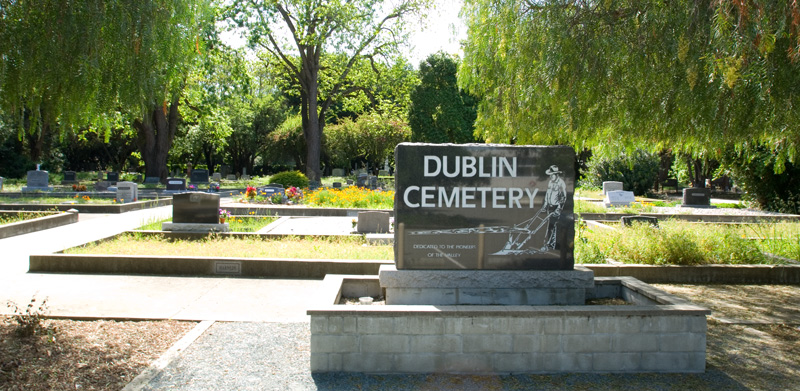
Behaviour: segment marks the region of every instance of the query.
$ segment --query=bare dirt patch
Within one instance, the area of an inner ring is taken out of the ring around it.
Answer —
[[[712,311],[711,317],[725,323],[800,324],[800,286],[792,285],[680,285],[654,284],[655,287],[685,298],[708,308]]]
[[[195,326],[195,322],[163,321],[107,321],[43,320],[44,331],[30,337],[22,337],[15,334],[16,324],[6,317],[0,321],[0,390],[6,391],[19,390],[33,391],[38,390],[117,390],[122,388],[184,335]]]

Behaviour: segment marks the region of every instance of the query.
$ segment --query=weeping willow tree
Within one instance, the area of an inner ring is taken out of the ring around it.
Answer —
[[[726,150],[748,151],[757,145],[771,149],[779,168],[785,162],[796,162],[800,132],[800,8],[794,0],[686,0],[664,1],[605,0],[473,0],[466,3],[463,12],[468,24],[468,37],[458,79],[461,85],[476,95],[485,97],[479,108],[475,132],[489,141],[545,144],[560,143],[583,147],[670,149],[698,155],[717,155]]]
[[[178,104],[188,71],[194,59],[202,54],[204,38],[213,27],[210,0],[90,0],[77,2],[65,0],[0,0],[0,108],[8,115],[16,117],[20,135],[26,134],[33,139],[41,138],[51,131],[65,132],[74,127],[92,126],[102,129],[107,128],[115,113],[121,111],[131,113],[147,175],[166,179],[166,159],[179,119]],[[33,147],[32,154],[35,160],[37,151]]]

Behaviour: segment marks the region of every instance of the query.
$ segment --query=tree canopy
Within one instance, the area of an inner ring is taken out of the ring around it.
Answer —
[[[363,87],[348,83],[348,77],[357,62],[362,59],[377,61],[395,52],[397,45],[405,39],[405,19],[421,12],[430,0],[404,0],[393,2],[381,0],[288,0],[269,2],[236,2],[230,12],[241,27],[247,27],[251,45],[265,51],[278,60],[285,73],[299,89],[301,100],[300,111],[307,153],[305,163],[307,176],[314,181],[319,181],[321,174],[321,146],[326,112],[337,99]],[[321,60],[326,51],[342,55],[342,61],[330,69],[332,73],[325,85],[321,85]]]
[[[412,141],[438,143],[463,143],[474,142],[473,129],[476,113],[475,109],[476,103],[475,99],[458,88],[457,81],[458,62],[446,53],[440,52],[431,55],[425,60],[420,63],[419,74],[421,81],[411,95],[412,105],[409,111],[409,123],[412,133]]]
[[[745,150],[756,144],[766,146],[782,160],[798,161],[800,102],[800,7],[795,1],[678,0],[669,2],[621,0],[594,1],[584,0],[534,1],[518,0],[476,0],[467,3],[463,12],[468,21],[468,40],[459,77],[462,86],[482,97],[476,128],[489,142],[566,143],[578,148],[600,146],[671,148],[696,154],[718,153],[725,148]]]

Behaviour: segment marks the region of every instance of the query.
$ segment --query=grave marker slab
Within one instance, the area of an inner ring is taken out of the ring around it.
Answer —
[[[110,182],[106,181],[99,181],[94,183],[94,190],[98,192],[108,191],[109,187],[111,186]]]
[[[219,213],[220,197],[216,194],[197,192],[190,193],[178,193],[173,196],[173,224],[183,224],[187,223],[196,224],[219,224]]]
[[[374,211],[368,211],[364,212],[358,212],[357,227],[357,232],[362,233],[388,233],[390,230],[390,215],[388,212]]]
[[[575,178],[574,149],[561,146],[519,146],[472,144],[466,145],[401,143],[395,149],[396,164],[395,241],[395,260],[400,270],[432,269],[572,270],[574,229],[573,198]]]
[[[166,190],[169,191],[185,191],[186,189],[186,180],[183,178],[168,178],[167,181]]]
[[[214,182],[221,182],[222,178],[222,177],[221,173],[217,172],[216,172],[212,174],[212,178]]]
[[[635,197],[633,192],[629,191],[624,191],[618,190],[608,192],[604,200],[604,205],[607,207],[626,207],[631,205],[635,201]]]
[[[107,175],[107,181],[112,182],[110,183],[115,183],[119,181],[119,173],[117,172],[108,172]]]
[[[602,185],[603,191],[603,196],[607,195],[608,192],[613,191],[620,191],[624,190],[623,188],[623,184],[622,182],[614,181],[604,181]]]
[[[78,183],[77,178],[77,173],[74,171],[65,171],[64,174],[64,178],[61,183],[62,185],[67,184],[76,184]]]
[[[158,177],[145,177],[144,184],[160,184],[160,178]]]
[[[368,174],[364,173],[359,173],[356,182],[356,186],[361,187],[366,187],[368,182],[369,178]]]
[[[332,176],[337,177],[343,177],[344,175],[344,170],[340,168],[336,168],[332,169]]]
[[[121,182],[117,182],[116,198],[119,202],[126,203],[134,202],[138,200],[138,184],[132,182],[126,181]]]
[[[228,174],[226,178],[229,181],[235,181],[236,179],[236,175],[234,174]]]
[[[619,219],[624,227],[631,227],[634,223],[649,224],[650,226],[658,228],[659,227],[658,223],[658,219],[656,217],[642,216],[624,216]]]
[[[191,173],[190,178],[190,182],[196,184],[205,183],[209,183],[209,175],[208,170],[204,169],[194,169]]]
[[[710,203],[711,193],[710,189],[706,188],[687,188],[683,189],[682,206],[689,207],[710,207]]]
[[[22,189],[23,192],[30,191],[51,191],[54,189],[49,186],[49,175],[48,171],[40,170],[31,170],[27,172],[27,178],[26,185]]]
[[[342,187],[342,183],[340,182],[333,182],[332,185],[333,188],[336,189],[341,189]]]
[[[3,189],[3,184],[4,178],[2,177],[0,177],[0,191],[4,190]]]

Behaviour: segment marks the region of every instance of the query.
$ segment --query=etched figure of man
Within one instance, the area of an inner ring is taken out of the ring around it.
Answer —
[[[546,174],[550,176],[550,179],[544,201],[543,208],[547,211],[548,224],[543,246],[541,251],[548,251],[556,248],[557,229],[557,225],[560,218],[561,212],[566,202],[567,194],[566,185],[562,177],[563,174],[556,165],[552,165],[546,170]]]

